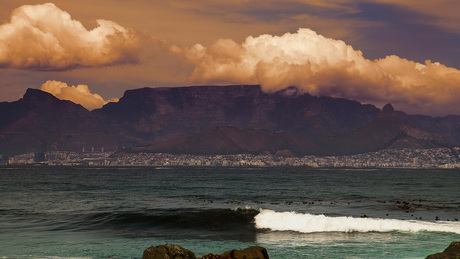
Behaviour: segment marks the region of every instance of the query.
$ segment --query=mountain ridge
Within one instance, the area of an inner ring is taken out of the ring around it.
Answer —
[[[287,146],[280,145],[281,138],[287,143],[289,138],[298,140],[291,142],[293,152],[305,154],[305,150],[318,153],[332,153],[324,151],[331,145],[328,139],[340,139],[351,134],[371,122],[382,111],[372,105],[342,98],[317,97],[297,91],[293,87],[274,93],[266,93],[257,85],[232,85],[230,86],[198,86],[163,88],[143,88],[127,90],[117,103],[109,103],[100,109],[89,111],[81,106],[70,101],[60,100],[50,94],[37,89],[28,89],[22,98],[13,102],[0,102],[0,154],[12,155],[22,153],[49,150],[58,150],[79,151],[93,147],[98,150],[102,149],[115,151],[126,147],[154,145],[221,127],[239,129],[240,134],[246,130],[253,130],[266,137],[269,131],[278,142],[278,148],[264,148],[272,152]],[[431,136],[427,129],[434,129],[436,133],[455,144],[460,143],[460,115],[443,118],[434,118],[422,115],[414,116],[399,112],[395,112],[393,108],[386,107],[410,125],[402,134]],[[418,142],[417,138],[408,139],[401,138],[400,145]],[[295,142],[306,144],[301,149],[300,144],[296,147]],[[236,142],[237,146],[243,147],[242,143]],[[229,135],[237,136],[235,131]],[[257,146],[264,143],[253,143]]]
[[[6,102],[0,103],[0,121],[8,121],[0,129],[0,152],[7,155],[48,150],[58,150],[81,151],[84,147],[88,148],[96,146],[100,147],[103,146],[117,148],[119,140],[125,141],[131,137],[116,133],[119,128],[105,119],[94,115],[89,111],[80,105],[67,100],[61,100],[55,97],[51,94],[37,89],[28,89],[24,95],[20,100],[10,103]]]
[[[395,111],[391,104],[387,104],[382,109],[380,113],[376,115],[372,121],[348,135],[344,137],[335,139],[329,145],[333,144],[336,154],[344,155],[358,153],[372,152],[389,148],[434,148],[451,146],[451,144],[438,134],[426,131],[402,120]],[[406,145],[400,145],[404,142]]]
[[[100,109],[94,111],[116,120],[133,135],[138,136],[148,143],[155,144],[176,137],[200,132],[207,129],[225,126],[241,128],[263,129],[275,132],[283,132],[311,136],[331,136],[344,135],[370,121],[380,111],[376,107],[345,99],[325,97],[315,97],[307,94],[293,95],[288,95],[283,92],[269,93],[263,92],[260,86],[248,85],[232,85],[230,86],[195,86],[176,88],[143,88],[126,91],[118,103],[109,104]]]

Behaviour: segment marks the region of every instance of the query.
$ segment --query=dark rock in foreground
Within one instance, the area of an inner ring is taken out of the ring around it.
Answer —
[[[143,254],[142,258],[145,259],[196,259],[195,253],[191,251],[181,247],[177,245],[171,245],[167,244],[165,245],[155,246],[157,247],[152,246],[146,249]]]
[[[243,250],[238,250],[234,249],[226,252],[221,255],[215,255],[211,254],[205,255],[200,259],[269,259],[268,253],[266,249],[262,247],[256,246],[252,246],[254,247],[250,247]]]
[[[146,249],[143,254],[143,259],[196,259],[194,252],[181,247],[177,245],[171,245],[167,244],[165,245],[155,246],[157,247],[152,246]],[[269,259],[268,253],[266,249],[262,247],[257,246],[254,246],[241,250],[234,249],[219,255],[210,254],[204,255],[199,259]]]
[[[460,242],[452,242],[449,247],[448,247],[442,252],[430,255],[425,259],[460,259]]]

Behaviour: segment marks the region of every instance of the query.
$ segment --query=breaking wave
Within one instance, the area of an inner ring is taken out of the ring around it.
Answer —
[[[183,229],[222,230],[244,228],[253,228],[254,216],[260,212],[254,209],[240,209],[218,209],[204,210],[188,209],[166,210],[158,210],[139,212],[108,212],[91,214],[87,216],[82,220],[82,224],[89,227],[112,228],[146,229],[150,228]]]
[[[426,231],[441,232],[450,232],[460,234],[460,222],[430,222],[411,220],[385,219],[373,218],[335,217],[331,217],[322,215],[304,214],[293,212],[278,212],[271,210],[261,210],[259,214],[255,216],[255,224],[258,229],[269,229],[275,231],[293,231],[303,233],[330,232],[389,232],[393,231],[410,232]]]

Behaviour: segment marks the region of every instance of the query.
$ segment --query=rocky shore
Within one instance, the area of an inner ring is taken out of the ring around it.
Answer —
[[[270,259],[267,251],[264,247],[254,246],[241,250],[234,249],[223,253],[224,254],[207,254],[197,258],[194,252],[177,245],[173,245],[165,244],[166,245],[152,246],[146,249],[145,250],[142,257],[144,259]],[[460,259],[460,242],[453,242],[442,252],[427,256],[426,259]]]
[[[238,250],[234,249],[226,252],[222,254],[213,254],[211,253],[198,258],[195,256],[194,252],[177,245],[173,245],[165,244],[166,245],[152,246],[146,249],[145,250],[142,257],[144,259],[210,259],[270,259],[267,251],[264,247],[254,246],[250,247],[243,250]]]

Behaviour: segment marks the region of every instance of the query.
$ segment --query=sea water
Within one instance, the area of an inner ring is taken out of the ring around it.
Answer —
[[[296,167],[252,168],[234,167],[64,167],[30,166],[30,167],[0,167],[0,258],[141,258],[144,249],[152,245],[177,244],[193,251],[198,256],[210,253],[221,253],[233,249],[242,249],[256,245],[266,247],[271,258],[424,258],[430,254],[442,251],[453,241],[460,241],[460,170],[378,169],[317,169]]]

